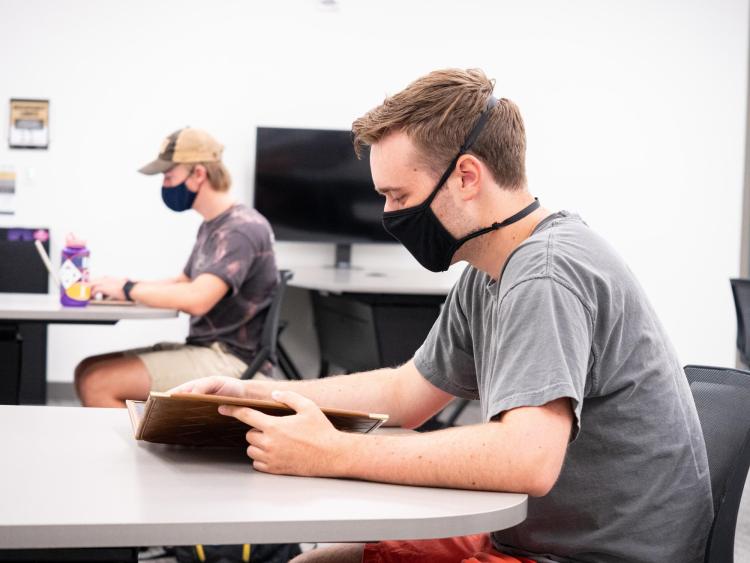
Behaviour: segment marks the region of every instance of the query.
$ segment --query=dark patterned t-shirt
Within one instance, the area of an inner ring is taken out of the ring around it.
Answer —
[[[236,204],[216,218],[201,224],[193,250],[183,272],[192,280],[205,273],[213,274],[223,280],[229,287],[227,294],[207,313],[201,316],[191,316],[188,344],[206,345],[215,342],[223,343],[231,353],[247,363],[252,360],[259,345],[264,319],[278,282],[278,274],[273,247],[273,235],[270,225],[260,213],[241,204]]]

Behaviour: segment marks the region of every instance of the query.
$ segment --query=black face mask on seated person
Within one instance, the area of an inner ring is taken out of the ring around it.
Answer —
[[[484,127],[492,109],[499,103],[495,97],[491,95],[485,109],[468,135],[466,140],[426,200],[418,205],[404,209],[383,213],[382,221],[384,228],[408,250],[422,266],[431,271],[438,272],[447,270],[456,251],[469,240],[519,221],[540,207],[538,199],[511,217],[457,239],[448,232],[433,212],[430,206],[436,195],[452,173],[460,157],[469,151]]]

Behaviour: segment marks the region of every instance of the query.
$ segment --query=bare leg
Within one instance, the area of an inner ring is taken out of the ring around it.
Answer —
[[[148,396],[151,386],[151,380],[148,372],[142,361],[135,356],[124,356],[120,354],[112,354],[83,361],[76,369],[76,385],[77,391],[83,405],[91,407],[125,407],[125,399],[145,400]]]
[[[80,384],[83,378],[83,373],[91,368],[95,364],[104,360],[122,357],[124,353],[120,352],[115,352],[106,354],[91,356],[86,358],[77,365],[74,371],[74,383],[76,391],[79,397],[81,396]]]
[[[290,563],[361,563],[364,549],[364,544],[335,544],[333,545],[324,547],[306,552],[291,560]]]

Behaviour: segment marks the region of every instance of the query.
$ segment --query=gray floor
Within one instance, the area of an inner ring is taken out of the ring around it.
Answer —
[[[739,563],[750,562],[750,479],[745,489],[739,512],[735,541],[735,560]],[[48,404],[59,406],[78,406],[79,404],[72,385],[65,383],[49,383],[48,388]],[[480,418],[478,406],[473,404],[463,412],[459,420],[459,424],[469,424],[478,422]],[[160,563],[173,563],[175,559],[169,558],[151,560]],[[313,546],[307,544],[302,547],[308,549]]]

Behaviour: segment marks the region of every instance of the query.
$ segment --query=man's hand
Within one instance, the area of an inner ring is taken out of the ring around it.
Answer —
[[[270,396],[275,400],[286,404],[295,410],[297,414],[286,416],[271,416],[249,408],[226,405],[220,407],[219,412],[224,415],[232,416],[252,427],[246,434],[248,443],[247,454],[253,461],[253,467],[260,471],[277,474],[332,477],[343,475],[342,462],[345,458],[347,435],[335,429],[316,404],[308,398],[291,391],[274,391]]]
[[[190,381],[173,388],[168,391],[170,393],[191,393],[230,396],[244,398],[268,398],[268,392],[263,392],[259,389],[255,390],[249,388],[253,382],[225,376],[212,376]]]
[[[90,294],[95,295],[101,293],[109,297],[120,300],[125,300],[126,298],[122,289],[128,278],[110,277],[102,277],[91,281],[92,288]]]

